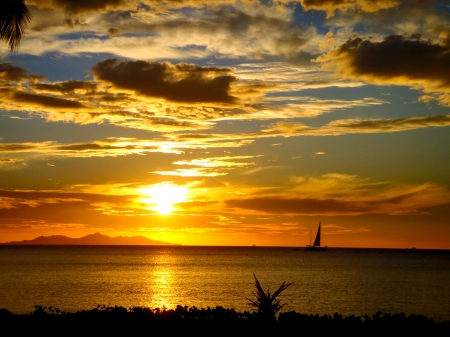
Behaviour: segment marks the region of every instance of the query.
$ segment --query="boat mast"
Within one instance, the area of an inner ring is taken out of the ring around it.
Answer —
[[[310,247],[312,244],[312,230],[310,230]]]

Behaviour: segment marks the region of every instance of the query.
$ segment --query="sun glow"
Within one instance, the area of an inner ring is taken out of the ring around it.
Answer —
[[[167,215],[177,209],[173,207],[173,204],[186,201],[188,193],[188,189],[186,186],[182,186],[176,185],[171,182],[165,182],[156,184],[146,188],[142,188],[139,190],[142,195],[148,196],[148,198],[143,198],[139,200],[146,204],[152,204],[147,209],[156,211],[162,215]]]

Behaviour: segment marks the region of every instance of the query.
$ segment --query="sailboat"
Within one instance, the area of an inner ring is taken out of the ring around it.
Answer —
[[[323,247],[320,246],[321,234],[321,222],[319,222],[319,225],[315,240],[312,246],[311,243],[311,235],[310,238],[310,245],[308,245],[306,246],[306,250],[311,251],[325,251],[327,248],[327,246]]]

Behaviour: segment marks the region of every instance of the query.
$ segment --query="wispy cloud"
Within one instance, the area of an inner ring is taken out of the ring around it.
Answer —
[[[227,175],[230,170],[236,168],[243,168],[255,164],[252,162],[239,162],[238,160],[254,158],[254,156],[225,156],[221,157],[202,158],[198,159],[177,161],[173,163],[174,165],[185,166],[189,168],[183,168],[172,171],[156,171],[151,173],[169,176],[180,176],[184,177],[205,176],[211,176],[209,177]]]
[[[426,184],[419,186],[397,186],[390,184],[380,186],[376,189],[364,187],[353,180],[345,183],[341,179],[335,180],[325,176],[325,180],[317,179],[323,187],[314,188],[308,184],[300,184],[292,190],[279,194],[269,194],[265,195],[261,193],[240,198],[232,198],[225,200],[227,206],[252,212],[272,214],[313,215],[326,215],[331,216],[342,215],[385,214],[397,215],[402,214],[427,214],[422,210],[428,207],[446,204],[450,191],[442,187],[430,184]],[[336,189],[336,185],[340,185],[340,190]],[[302,198],[297,195],[304,195]]]

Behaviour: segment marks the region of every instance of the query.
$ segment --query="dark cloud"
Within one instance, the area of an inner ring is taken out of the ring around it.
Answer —
[[[398,1],[394,0],[372,0],[368,1],[364,0],[301,0],[301,4],[305,10],[319,10],[327,12],[327,17],[333,16],[336,10],[346,11],[350,9],[356,9],[360,10],[364,12],[375,12],[381,9],[394,7],[398,5]]]
[[[66,93],[70,93],[78,90],[95,91],[97,86],[96,84],[89,82],[70,80],[69,81],[50,84],[51,83],[43,83],[33,84],[29,86],[38,91],[59,92],[63,94]]]
[[[136,0],[91,0],[87,1],[77,0],[27,0],[27,6],[36,6],[40,11],[48,9],[64,12],[65,16],[64,21],[63,19],[64,24],[72,28],[75,26],[88,26],[88,24],[85,20],[85,14],[94,12],[101,13],[105,13],[109,11],[137,10],[140,1]],[[42,26],[41,22],[40,26]]]
[[[345,119],[332,121],[328,124],[317,128],[311,127],[301,123],[285,122],[279,122],[269,125],[269,128],[262,130],[262,133],[272,136],[280,136],[278,135],[288,136],[313,135],[318,136],[337,135],[361,133],[374,133],[397,132],[432,127],[445,127],[450,125],[450,115],[435,115],[433,116],[426,116],[390,119]]]
[[[35,75],[29,75],[27,70],[16,66],[10,63],[0,63],[0,81],[5,82],[13,82],[32,81],[39,80],[44,78],[43,76]]]
[[[55,147],[55,150],[66,151],[79,151],[98,150],[119,150],[119,148],[114,146],[97,144],[93,143],[84,143],[86,144],[82,144],[64,145]],[[131,146],[130,146],[130,148],[136,148]]]
[[[402,1],[400,0],[301,0],[302,7],[306,10],[319,10],[327,12],[327,17],[333,16],[336,10],[346,11],[351,9],[366,12],[376,12],[383,9],[387,9],[396,7],[400,5]]]
[[[417,36],[410,38],[397,35],[390,35],[380,42],[374,42],[357,38],[348,41],[336,49],[316,59],[315,62],[322,62],[327,66],[334,68],[342,75],[355,79],[363,79],[369,82],[404,85],[419,85],[423,86],[427,83],[436,88],[450,88],[450,43],[436,43],[421,39]]]
[[[119,33],[120,30],[117,28],[109,28],[108,31],[108,33],[110,37],[115,35]]]
[[[77,144],[65,145],[55,147],[55,150],[64,151],[88,151],[92,150],[97,151],[105,150],[109,151],[136,150],[153,150],[159,148],[156,146],[151,146],[129,145],[121,146],[107,145],[91,143],[85,143],[81,144]]]
[[[36,148],[36,146],[24,144],[10,144],[0,143],[0,152],[16,152],[25,151]]]
[[[104,94],[101,96],[101,100],[104,102],[116,102],[131,101],[132,99],[130,95],[123,93],[119,93],[115,94]]]
[[[134,138],[109,138],[102,141],[87,143],[59,144],[55,142],[31,143],[4,143],[0,142],[0,152],[34,152],[47,153],[53,155],[64,155],[77,156],[76,152],[80,152],[89,151],[92,156],[99,155],[103,156],[109,153],[112,155],[125,155],[133,153],[141,153],[147,151],[152,151],[160,149],[160,147],[157,141],[150,140],[146,141],[139,141]],[[155,144],[148,144],[153,141]]]
[[[63,8],[66,12],[75,13],[79,13],[97,11],[102,11],[118,9],[124,9],[135,8],[139,1],[121,0],[91,0],[87,1],[73,0],[27,0],[27,5],[33,5],[38,7],[51,8]]]
[[[285,198],[269,197],[257,197],[245,199],[231,199],[224,201],[227,206],[253,210],[273,214],[305,214],[352,215],[368,213],[389,213],[394,212],[401,207],[402,203],[407,203],[409,198],[414,197],[414,192],[390,198],[371,200],[346,200],[330,198],[319,199],[319,198]],[[416,211],[414,208],[410,211]]]
[[[229,94],[230,86],[232,82],[237,81],[234,76],[228,75],[231,69],[225,68],[203,67],[182,63],[176,65],[166,62],[160,63],[156,62],[136,61],[128,61],[120,62],[116,59],[107,59],[94,66],[91,71],[94,75],[96,80],[106,81],[121,89],[132,90],[139,94],[150,97],[161,98],[174,102],[195,103],[199,103],[203,102],[208,103],[234,103],[237,99]]]
[[[43,107],[56,108],[82,108],[85,106],[77,101],[74,101],[58,98],[48,96],[44,96],[32,94],[21,92],[15,92],[13,95],[13,99],[20,102],[24,103],[28,103],[37,104]]]
[[[126,202],[132,200],[136,196],[125,195],[123,196],[98,194],[86,193],[81,193],[73,192],[75,193],[65,192],[52,192],[44,191],[46,192],[36,191],[20,191],[0,190],[0,198],[3,197],[14,199],[27,200],[33,200],[56,199],[61,200],[68,199],[69,201],[75,199],[86,202],[110,202],[121,203]]]
[[[360,130],[367,130],[368,132],[391,131],[398,131],[428,127],[450,126],[450,115],[445,116],[439,115],[434,116],[414,117],[409,118],[389,119],[355,120],[334,121],[328,125],[338,128],[342,128]]]

